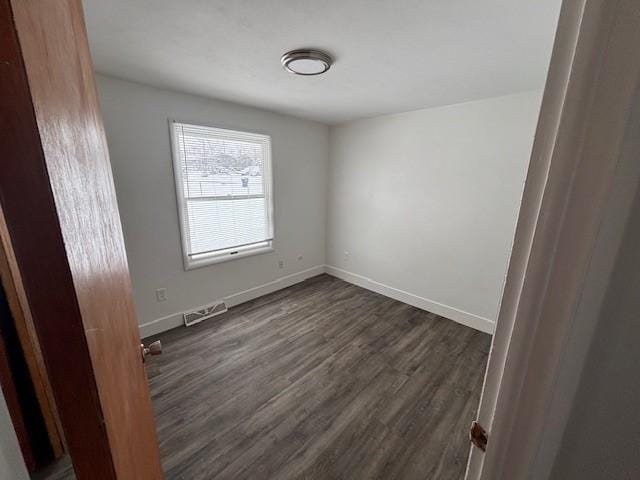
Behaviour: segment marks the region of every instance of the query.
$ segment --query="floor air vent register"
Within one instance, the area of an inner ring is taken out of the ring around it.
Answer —
[[[227,312],[228,309],[224,301],[220,301],[215,303],[183,314],[184,322],[185,326],[191,326],[218,315]]]

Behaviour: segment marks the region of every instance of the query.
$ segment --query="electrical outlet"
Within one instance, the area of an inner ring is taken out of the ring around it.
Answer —
[[[160,288],[155,291],[156,295],[157,302],[163,302],[167,300],[167,289],[165,288]]]
[[[279,260],[278,263],[278,267],[279,269],[283,269],[284,265],[284,261],[283,260]]]
[[[349,261],[350,255],[351,254],[347,251],[344,251],[343,256],[343,257],[345,261]]]

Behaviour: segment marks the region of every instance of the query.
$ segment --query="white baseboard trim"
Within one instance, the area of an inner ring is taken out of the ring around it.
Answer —
[[[308,269],[279,278],[271,282],[255,287],[224,297],[224,299],[228,307],[232,307],[244,303],[248,301],[268,294],[296,284],[325,272],[325,265],[317,265]]]
[[[493,334],[495,325],[495,322],[483,317],[448,306],[425,298],[378,282],[369,278],[329,265],[325,265],[325,272],[328,274],[353,284],[416,307],[436,314],[454,321],[461,324],[489,334]]]
[[[325,273],[361,287],[416,307],[436,314],[483,332],[493,334],[495,325],[494,321],[419,296],[381,283],[369,278],[335,267],[327,265],[318,265],[308,269],[278,278],[270,282],[226,296],[224,300],[228,307],[232,307],[301,282],[309,278]],[[177,312],[140,325],[140,335],[142,339],[183,325],[182,312]],[[189,310],[201,308],[205,305],[189,308]],[[219,299],[211,299],[212,302]]]
[[[321,274],[325,272],[325,265],[318,265],[308,269],[278,278],[270,282],[242,291],[227,296],[223,298],[228,307],[232,307],[248,301],[290,286],[301,282],[307,279]],[[142,339],[183,325],[183,316],[182,312],[178,312],[145,323],[140,325],[140,335]],[[199,309],[205,305],[188,308],[188,310]],[[211,302],[213,302],[220,299],[212,299]]]

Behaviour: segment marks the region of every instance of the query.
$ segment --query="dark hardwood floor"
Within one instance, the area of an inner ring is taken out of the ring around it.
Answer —
[[[147,363],[166,479],[345,479],[462,479],[468,453],[467,431],[477,406],[491,337],[454,322],[324,275],[231,309],[228,313],[193,327],[176,329],[156,337],[162,340],[165,352]]]

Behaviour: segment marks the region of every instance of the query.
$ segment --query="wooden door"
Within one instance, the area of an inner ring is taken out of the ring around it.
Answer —
[[[0,201],[8,233],[46,365],[76,474],[79,479],[161,479],[162,475],[148,386],[139,346],[140,340],[114,187],[84,23],[81,0],[0,0]]]

